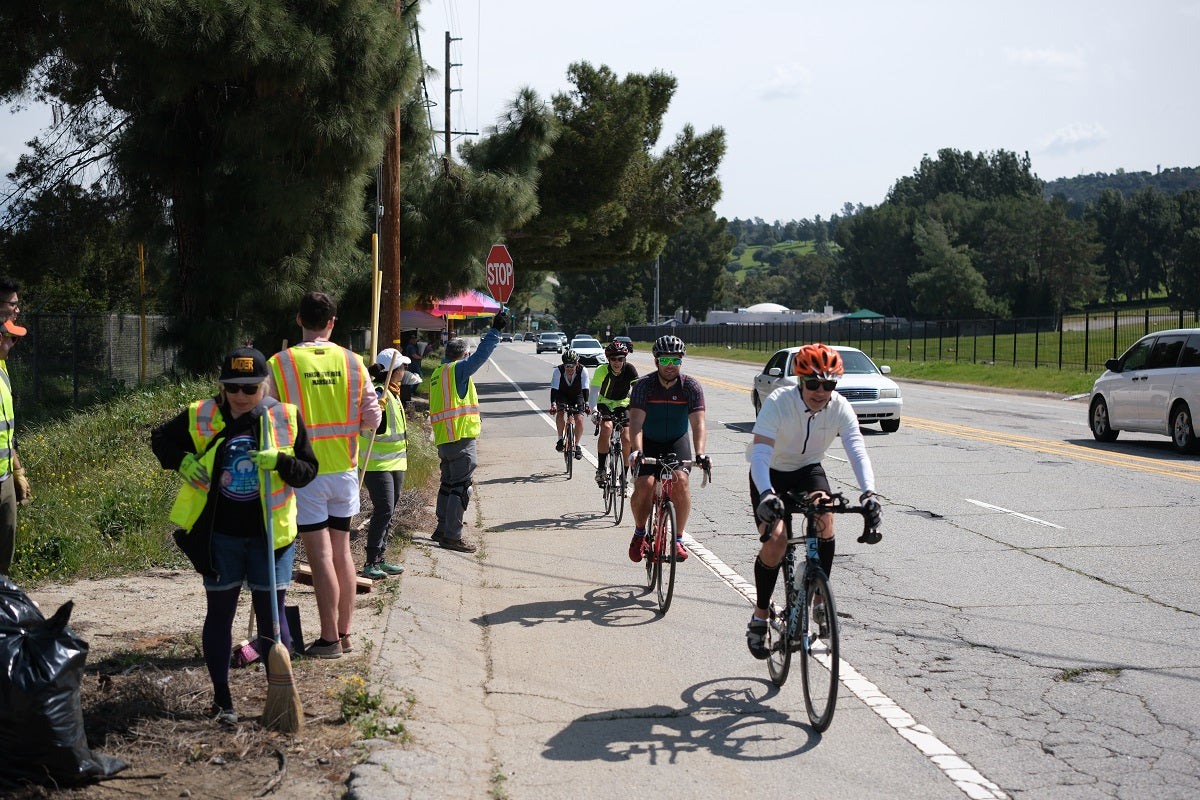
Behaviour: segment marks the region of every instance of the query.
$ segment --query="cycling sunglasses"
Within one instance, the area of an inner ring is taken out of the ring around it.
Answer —
[[[232,394],[238,393],[253,394],[258,391],[262,383],[255,384],[223,384],[223,387],[227,393]]]
[[[804,387],[811,391],[816,391],[819,389],[829,392],[833,391],[837,385],[837,381],[827,380],[808,379],[804,381]]]
[[[610,362],[617,363],[626,361],[626,357],[609,357],[608,360]]]
[[[682,357],[665,357],[658,357],[657,360],[658,364],[662,366],[680,366],[682,362]]]

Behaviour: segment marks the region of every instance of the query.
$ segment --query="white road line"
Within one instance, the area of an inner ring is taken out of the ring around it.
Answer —
[[[1062,526],[1030,516],[1011,510],[966,497],[967,502],[974,504],[978,506],[1006,513],[1036,524],[1061,530]]]
[[[973,800],[1007,800],[1008,796],[994,783],[988,780],[935,735],[928,727],[917,723],[913,717],[844,660],[840,658],[840,682],[942,771],[951,782]],[[689,533],[684,532],[682,537],[689,551],[719,578],[745,598],[753,606],[756,602],[755,586],[747,581]],[[492,364],[532,409],[542,414],[552,430],[556,430],[554,420],[532,401],[498,365]],[[585,451],[588,460],[597,463],[590,452]]]
[[[943,772],[950,781],[973,800],[1005,800],[1008,796],[994,783],[990,781],[944,743],[927,727],[918,723],[912,716],[856,670],[844,659],[839,659],[840,682]],[[753,605],[757,604],[755,586],[743,578],[689,533],[684,532],[683,537],[688,550],[718,577],[749,601]]]

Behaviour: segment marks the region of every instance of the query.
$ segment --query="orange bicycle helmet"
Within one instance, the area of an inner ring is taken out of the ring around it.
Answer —
[[[802,346],[793,357],[793,373],[802,378],[815,378],[821,380],[835,380],[842,376],[844,372],[843,362],[838,352],[829,346],[819,343]]]

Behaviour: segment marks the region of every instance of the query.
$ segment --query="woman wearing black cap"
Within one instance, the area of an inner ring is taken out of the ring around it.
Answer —
[[[291,581],[297,518],[292,488],[307,485],[316,474],[318,465],[296,407],[268,397],[264,385],[268,372],[264,355],[253,348],[238,348],[223,358],[217,395],[190,403],[181,413],[152,432],[151,447],[163,468],[178,471],[185,480],[172,510],[171,520],[182,527],[176,538],[203,577],[208,602],[201,643],[214,690],[213,717],[224,723],[236,722],[228,680],[232,642],[232,627],[243,582],[249,585],[258,624],[258,652],[267,653],[272,638],[271,569],[275,572],[277,614],[283,646],[293,649],[284,611],[286,588]],[[269,566],[265,545],[266,514],[270,512],[275,564]],[[261,480],[264,471],[275,471],[270,481]]]

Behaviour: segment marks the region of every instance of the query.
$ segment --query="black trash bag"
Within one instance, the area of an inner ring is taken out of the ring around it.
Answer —
[[[6,577],[0,574],[0,787],[31,783],[74,786],[115,774],[128,766],[118,759],[92,753],[87,745],[80,699],[80,685],[89,646],[67,626],[74,603],[64,603],[48,621],[26,594]]]

